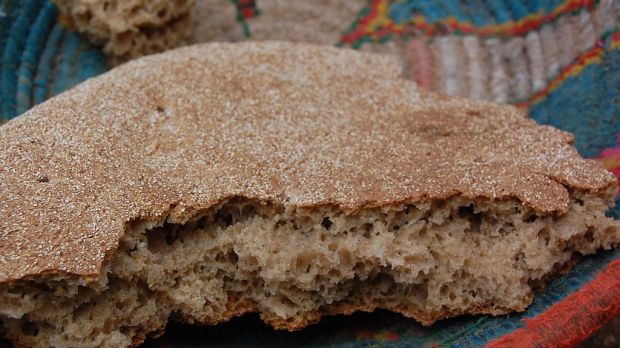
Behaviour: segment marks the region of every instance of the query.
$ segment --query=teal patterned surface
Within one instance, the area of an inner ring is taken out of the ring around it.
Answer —
[[[0,69],[0,118],[8,119],[23,113],[37,103],[63,91],[90,77],[98,75],[108,70],[104,54],[98,49],[92,46],[77,34],[67,31],[57,22],[58,10],[53,4],[46,0],[2,0],[0,4],[0,44],[2,55]]]

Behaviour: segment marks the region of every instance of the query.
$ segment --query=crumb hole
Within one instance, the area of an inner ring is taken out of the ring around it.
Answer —
[[[326,217],[322,220],[321,225],[322,227],[328,230],[332,225],[333,224],[331,220],[327,217]]]
[[[39,330],[38,326],[34,323],[29,321],[25,321],[20,327],[20,329],[24,335],[33,337],[38,335]]]
[[[208,225],[208,217],[204,216],[197,220],[196,224],[196,228],[197,230],[201,230],[205,229]]]
[[[82,13],[78,13],[75,15],[76,21],[76,22],[81,23],[79,22],[86,24],[90,22],[93,16],[90,10],[86,10],[86,11]]]
[[[118,33],[116,38],[119,43],[123,43],[125,45],[129,45],[131,42],[132,37],[132,33],[128,31],[126,31],[124,32]]]
[[[241,216],[245,218],[252,217],[250,216],[256,215],[256,208],[255,206],[251,204],[246,204],[241,210]]]
[[[527,223],[533,223],[536,219],[536,215],[534,213],[530,213],[525,217],[523,221]]]
[[[480,232],[480,228],[482,220],[482,213],[476,213],[472,204],[467,206],[459,207],[458,212],[458,216],[469,221],[470,225],[469,232]]]
[[[582,199],[578,198],[575,200],[578,205],[582,206],[584,205],[584,201]]]
[[[539,238],[542,238],[544,241],[546,245],[548,245],[550,240],[550,233],[548,229],[546,228],[544,228],[540,230],[539,234]]]
[[[594,239],[593,233],[591,229],[587,229],[589,230],[584,234],[584,237],[588,243],[593,243]]]
[[[172,224],[166,223],[162,226],[158,227],[151,230],[146,233],[147,237],[148,248],[150,252],[157,253],[163,251],[167,246],[171,246],[177,239],[177,233],[179,226]]]
[[[229,263],[234,264],[235,264],[238,262],[239,258],[237,254],[232,250],[230,250],[227,255],[228,255],[228,259]]]
[[[362,262],[356,262],[353,268],[353,272],[358,275],[361,274],[363,274],[363,272],[366,268],[366,265]]]
[[[169,245],[169,246],[173,244],[176,237],[177,236],[173,233],[167,233],[166,236],[166,244]]]
[[[328,271],[328,277],[331,277],[333,279],[337,279],[341,277],[342,276],[341,272],[337,269],[332,269]]]
[[[363,231],[362,235],[363,235],[364,238],[369,239],[370,239],[373,225],[369,223],[365,223],[365,224],[361,226],[361,228]]]
[[[219,263],[223,263],[227,261],[228,257],[228,255],[223,252],[218,252],[215,258],[215,261]]]
[[[216,214],[214,221],[216,224],[221,226],[225,228],[231,226],[233,223],[233,215],[230,213],[225,211],[221,211]]]

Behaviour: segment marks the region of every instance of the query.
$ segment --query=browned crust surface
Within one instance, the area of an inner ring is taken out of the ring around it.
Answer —
[[[573,135],[532,121],[516,108],[486,102],[444,97],[419,90],[415,84],[398,78],[399,69],[391,58],[326,47],[272,42],[198,45],[136,60],[88,81],[36,107],[0,128],[0,283],[43,274],[71,274],[84,277],[96,277],[108,255],[115,250],[128,224],[136,220],[159,220],[169,215],[169,220],[181,223],[197,212],[232,197],[268,202],[290,209],[331,204],[351,213],[362,207],[381,206],[460,196],[467,198],[497,200],[515,198],[543,214],[565,212],[569,199],[569,189],[608,192],[616,180],[595,161],[582,159],[572,146]]]

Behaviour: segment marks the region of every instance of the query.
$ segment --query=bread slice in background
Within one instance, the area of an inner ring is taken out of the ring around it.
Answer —
[[[162,332],[168,320],[214,324],[248,312],[257,312],[273,327],[296,331],[326,315],[386,308],[430,325],[438,320],[467,313],[495,315],[524,310],[532,300],[533,290],[577,256],[614,246],[620,238],[619,223],[604,216],[615,195],[616,179],[596,162],[581,158],[572,146],[572,134],[537,124],[514,107],[434,94],[398,77],[401,70],[392,58],[327,47],[277,42],[197,45],[135,60],[90,80],[38,106],[0,128],[0,322],[7,337],[22,346],[129,346]]]
[[[61,12],[61,21],[68,27],[86,36],[93,44],[103,46],[103,50],[108,56],[113,65],[145,55],[156,53],[186,44],[192,30],[190,14],[195,4],[195,0],[177,0],[173,1],[163,0],[131,0],[127,1],[109,0],[53,0]]]

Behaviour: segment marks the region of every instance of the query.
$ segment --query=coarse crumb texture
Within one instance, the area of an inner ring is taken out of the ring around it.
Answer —
[[[66,25],[84,34],[96,45],[102,45],[105,53],[110,57],[110,61],[114,65],[127,60],[177,47],[183,45],[191,35],[190,12],[196,0],[131,0],[127,1],[113,0],[53,0],[58,6],[62,14],[62,19]]]
[[[148,335],[160,334],[168,320],[213,324],[247,312],[257,312],[273,327],[294,330],[332,314],[387,308],[429,325],[439,319],[466,313],[500,314],[523,309],[531,302],[533,291],[577,256],[615,245],[620,239],[619,223],[604,216],[615,195],[615,178],[594,161],[582,159],[571,145],[573,135],[536,123],[511,106],[442,96],[418,89],[414,83],[399,78],[400,68],[392,58],[335,48],[275,42],[233,44],[204,44],[134,60],[45,102],[0,128],[0,283],[0,323],[7,337],[22,346],[123,346],[139,344]]]

